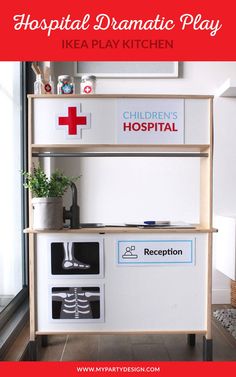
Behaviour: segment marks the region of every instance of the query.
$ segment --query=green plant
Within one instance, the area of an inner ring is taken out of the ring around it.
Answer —
[[[40,166],[33,168],[33,173],[24,171],[21,172],[25,179],[25,181],[23,184],[25,188],[29,189],[34,197],[62,197],[72,182],[76,181],[80,177],[69,177],[64,175],[60,170],[56,170],[49,179],[43,170]]]

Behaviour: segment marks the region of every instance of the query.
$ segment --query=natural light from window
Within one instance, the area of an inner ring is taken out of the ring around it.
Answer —
[[[0,192],[1,200],[1,237],[0,260],[0,309],[6,306],[11,299],[22,289],[22,248],[21,239],[22,235],[21,224],[21,178],[20,174],[21,164],[21,157],[20,150],[21,140],[20,117],[20,63],[16,62],[0,62],[0,97],[1,119],[0,152],[1,176]]]

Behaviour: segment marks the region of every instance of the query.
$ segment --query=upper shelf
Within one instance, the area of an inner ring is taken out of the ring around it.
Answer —
[[[155,152],[165,153],[168,152],[181,152],[186,153],[190,152],[197,153],[208,153],[210,145],[208,144],[168,144],[164,145],[152,144],[92,144],[53,144],[55,145],[47,144],[32,144],[31,147],[32,153],[67,152],[105,152]]]
[[[178,99],[212,99],[215,97],[212,95],[196,95],[188,94],[190,95],[176,94],[91,94],[87,95],[73,94],[63,94],[65,95],[50,94],[40,95],[28,94],[28,99],[43,98],[47,99],[54,98],[81,98],[85,99],[94,98],[144,98],[155,98],[166,99],[171,98]]]

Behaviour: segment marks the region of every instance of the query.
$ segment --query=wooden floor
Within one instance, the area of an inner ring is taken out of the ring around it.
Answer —
[[[48,336],[49,345],[40,351],[40,360],[43,361],[135,361],[202,361],[202,336],[198,335],[196,338],[196,343],[195,347],[187,346],[186,335],[89,335],[71,335],[69,336]],[[236,340],[214,319],[212,320],[213,334],[213,355],[214,361],[236,361]]]
[[[195,347],[188,347],[185,335],[122,335],[90,335],[56,336],[48,336],[48,346],[39,349],[39,360],[42,361],[202,361],[202,336],[198,335],[196,338],[196,343]],[[236,361],[236,341],[213,317],[212,321],[213,339],[213,361]],[[6,361],[28,360],[27,352],[22,360],[21,356],[29,338],[29,324],[21,332],[12,346],[9,350],[4,359]],[[225,305],[218,306],[213,306],[213,310],[228,307],[230,307]]]

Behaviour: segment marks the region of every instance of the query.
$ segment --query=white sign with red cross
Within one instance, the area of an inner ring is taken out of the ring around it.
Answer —
[[[80,109],[80,105],[78,106],[66,106],[67,110],[66,111],[67,114],[63,115],[57,115],[57,129],[62,130],[65,132],[67,138],[76,138],[81,139],[82,137],[82,129],[86,129],[90,128],[90,114],[88,113],[81,113]]]
[[[110,99],[85,97],[81,98],[71,97],[66,98],[66,96],[58,97],[45,96],[41,98],[35,98],[32,102],[32,119],[33,125],[32,140],[32,144],[110,144],[115,142],[115,126],[114,128],[116,109],[116,101],[112,98]]]

